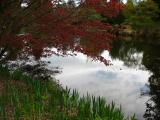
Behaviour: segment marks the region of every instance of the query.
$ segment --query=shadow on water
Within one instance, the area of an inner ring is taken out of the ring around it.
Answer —
[[[119,59],[125,62],[124,63],[124,64],[130,67],[134,67],[137,66],[141,67],[141,65],[145,65],[145,69],[149,70],[152,74],[148,79],[149,85],[148,84],[149,91],[142,92],[141,95],[144,96],[146,95],[151,97],[150,98],[147,102],[146,100],[146,109],[143,117],[147,120],[160,120],[160,51],[160,45],[154,44],[147,44],[146,42],[128,41],[118,40],[113,43],[113,48],[110,53],[111,57],[114,59]],[[140,63],[139,57],[134,54],[137,53],[143,53],[142,56],[142,60]]]

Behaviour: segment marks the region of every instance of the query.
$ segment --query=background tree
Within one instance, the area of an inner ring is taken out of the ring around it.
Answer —
[[[157,2],[157,4],[159,8],[159,15],[157,21],[160,19],[160,1],[158,0],[153,0],[156,4]]]
[[[153,0],[154,2],[158,4],[158,5],[160,9],[160,1],[158,0]]]
[[[125,22],[128,23],[132,24],[135,28],[139,28],[150,27],[155,26],[157,23],[158,16],[159,12],[159,10],[158,6],[153,0],[141,1],[135,4],[134,5],[134,1],[130,0],[128,0],[127,5],[126,3],[126,7],[124,11],[125,18]]]

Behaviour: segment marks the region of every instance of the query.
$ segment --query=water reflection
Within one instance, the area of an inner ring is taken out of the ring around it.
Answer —
[[[59,78],[61,85],[70,87],[78,89],[82,95],[88,92],[97,96],[102,96],[106,98],[109,103],[113,100],[119,105],[121,104],[123,109],[127,114],[131,114],[136,113],[139,119],[143,119],[149,120],[147,119],[159,120],[160,110],[160,95],[159,88],[160,90],[159,83],[159,76],[160,64],[159,60],[160,56],[158,52],[160,48],[158,45],[152,45],[144,43],[129,41],[114,41],[112,50],[109,53],[106,49],[101,55],[106,59],[112,61],[112,66],[106,66],[102,63],[98,61],[94,61],[85,55],[78,52],[76,56],[68,56],[64,57],[55,55],[47,59],[51,60],[51,66],[58,66],[62,68],[63,73],[56,76],[58,80]]]
[[[149,83],[150,91],[148,93],[151,97],[146,104],[146,106],[147,108],[145,113],[144,116],[146,119],[156,120],[160,120],[160,55],[159,50],[160,52],[160,47],[158,46],[150,46],[149,49],[146,50],[144,56],[143,63],[146,67],[148,70],[152,71],[153,74],[151,75],[149,79]]]
[[[159,120],[160,118],[160,55],[159,50],[160,52],[160,46],[152,42],[152,44],[143,43],[137,42],[132,42],[118,41],[114,44],[114,48],[111,52],[111,55],[113,58],[117,58],[123,60],[128,66],[139,65],[138,62],[132,62],[132,57],[136,52],[143,52],[142,60],[140,64],[140,65],[144,65],[146,69],[150,71],[153,74],[149,77],[148,81],[149,83],[149,87],[148,85],[150,91],[148,91],[142,92],[142,95],[149,95],[150,97],[151,98],[147,101],[146,102],[146,108],[145,112],[144,117],[146,120]],[[139,61],[138,59],[134,61]],[[131,57],[131,60],[128,59],[130,59]],[[129,65],[128,63],[129,61]],[[125,47],[126,46],[128,47]]]
[[[114,59],[119,59],[123,61],[126,66],[130,67],[134,67],[134,68],[136,67],[143,68],[142,62],[143,56],[143,52],[144,52],[142,48],[141,50],[141,45],[140,45],[141,43],[134,42],[132,41],[128,41],[118,40],[114,42],[113,43],[113,48],[110,52],[110,54],[113,60]]]
[[[75,88],[79,90],[81,94],[87,94],[87,92],[96,96],[100,96],[98,95],[105,97],[110,103],[113,99],[118,105],[122,104],[124,110],[128,115],[128,113],[132,114],[136,112],[139,116],[143,116],[143,113],[145,109],[145,102],[148,98],[146,97],[140,98],[140,91],[145,88],[146,90],[145,85],[149,76],[149,72],[138,69],[135,69],[124,66],[124,65],[123,61],[118,60],[114,60],[111,62],[115,65],[106,67],[104,64],[97,61],[92,61],[84,55],[80,53],[76,55],[78,56],[62,57],[53,56],[52,61],[53,66],[57,65],[63,67],[63,73],[58,75],[57,78],[64,87],[67,85],[68,87]],[[104,57],[108,59],[112,59],[109,57],[108,51],[105,51],[103,54]],[[141,107],[137,110],[136,109],[137,107]]]

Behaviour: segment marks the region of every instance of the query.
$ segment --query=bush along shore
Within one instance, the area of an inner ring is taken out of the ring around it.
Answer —
[[[102,98],[98,97],[98,98],[88,95],[84,97],[79,97],[78,91],[74,90],[70,93],[70,89],[64,89],[55,81],[51,79],[50,80],[42,81],[34,79],[29,76],[25,74],[19,70],[10,71],[7,67],[0,65],[0,120],[136,120],[134,116],[130,117],[125,117],[120,108],[116,108],[114,103],[110,104],[106,104],[106,101]]]

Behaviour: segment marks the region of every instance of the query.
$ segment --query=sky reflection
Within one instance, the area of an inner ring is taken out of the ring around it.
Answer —
[[[93,61],[89,58],[81,53],[77,53],[77,56],[66,56],[68,57],[55,56],[55,55],[48,59],[51,61],[51,66],[58,66],[62,68],[62,74],[58,74],[56,77],[64,87],[67,86],[73,89],[77,89],[80,93],[82,95],[87,93],[92,94],[96,96],[101,96],[105,97],[108,102],[114,101],[118,105],[122,104],[122,107],[123,111],[129,115],[135,113],[139,116],[136,116],[141,119],[142,118],[145,111],[145,103],[149,98],[146,96],[141,97],[141,90],[147,90],[146,84],[150,75],[151,74],[147,71],[139,68],[138,67],[134,68],[130,68],[124,65],[123,61],[117,60],[119,59],[114,60],[113,61],[109,55],[108,51],[105,51],[102,55],[102,56],[111,61],[113,65],[109,66],[106,66],[102,63],[97,61]],[[142,53],[140,53],[139,56],[142,56]]]

